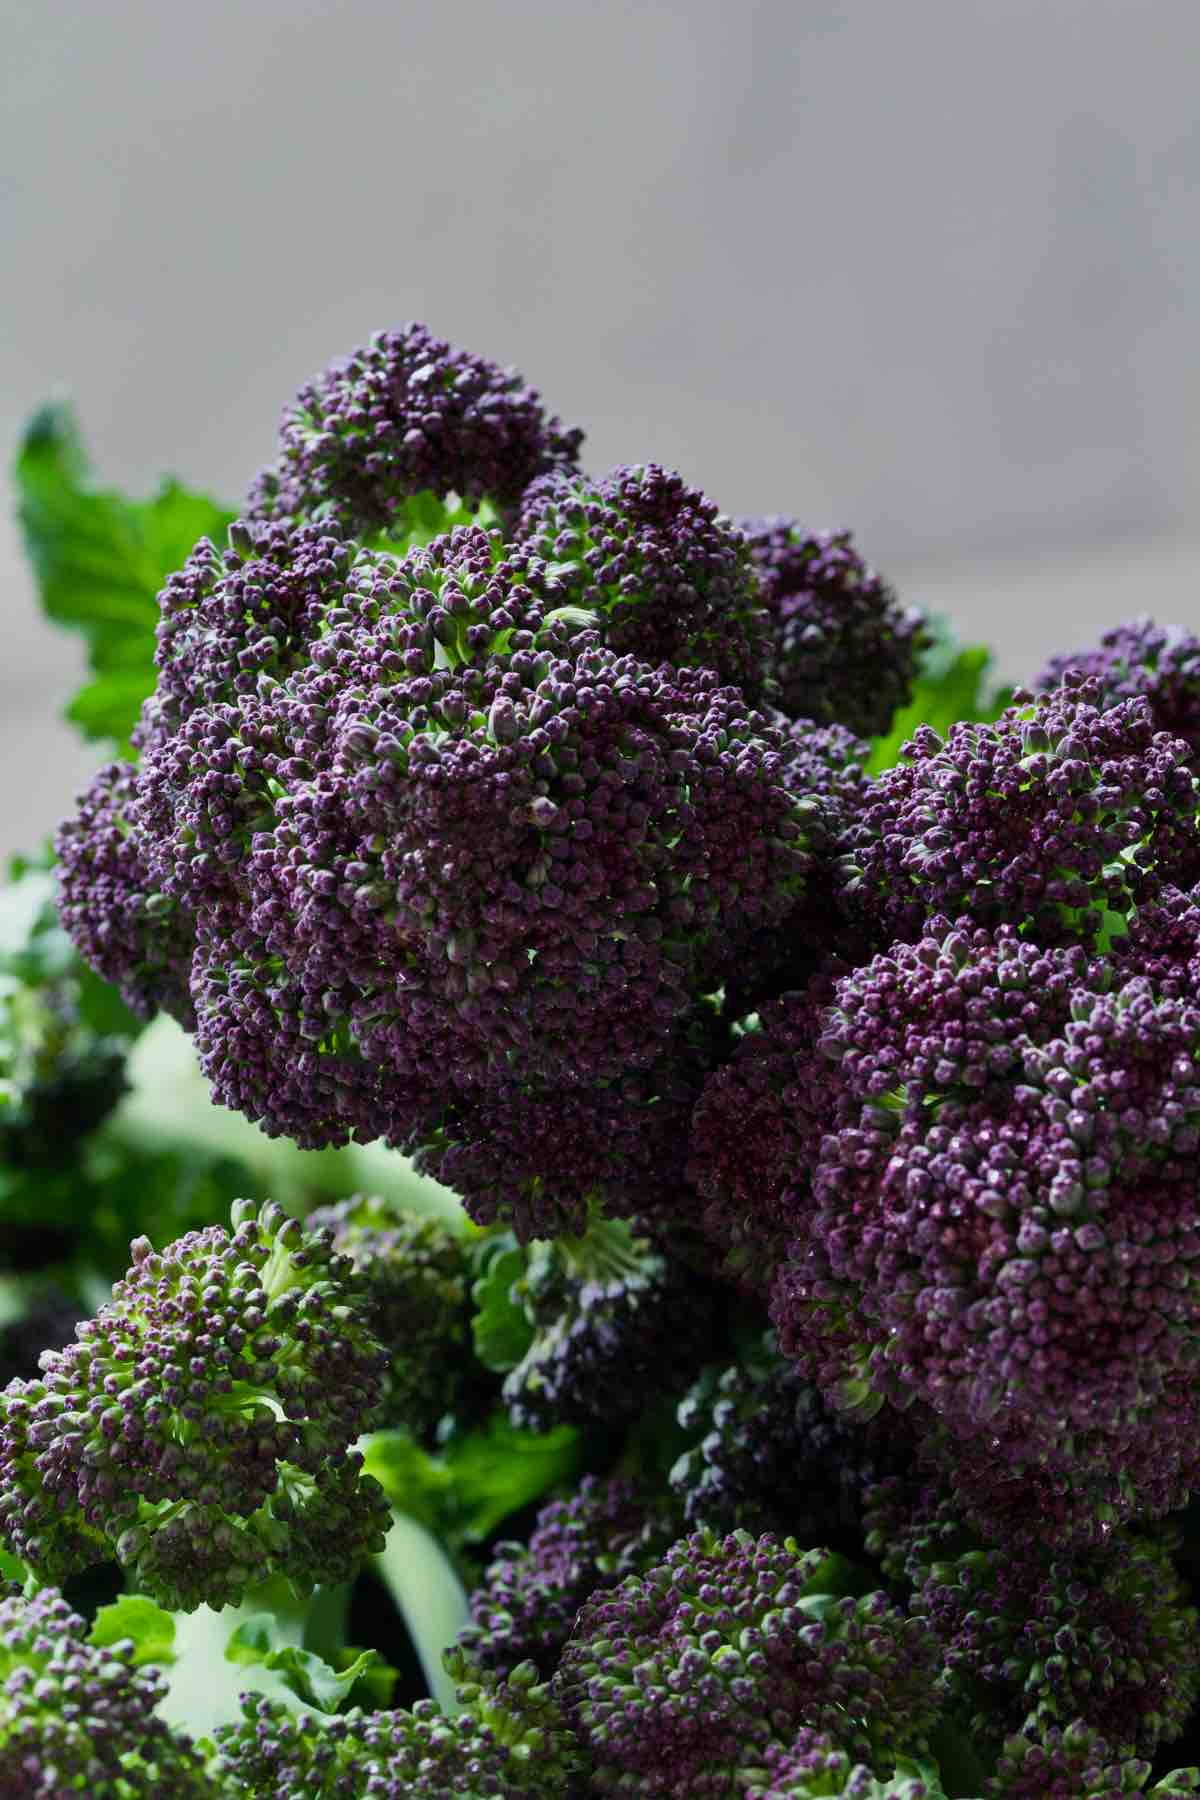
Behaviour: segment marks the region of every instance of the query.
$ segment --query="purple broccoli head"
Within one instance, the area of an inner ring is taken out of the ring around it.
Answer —
[[[895,711],[909,702],[924,639],[922,614],[901,606],[893,591],[855,550],[849,531],[809,533],[788,518],[740,519],[773,628],[774,643],[767,668],[777,685],[777,702],[790,717],[840,724],[865,739],[887,733]]]
[[[770,644],[770,624],[749,554],[740,533],[718,515],[716,505],[672,471],[651,464],[617,468],[599,479],[565,472],[542,477],[526,491],[516,527],[516,539],[558,570],[571,604],[589,610],[604,643],[647,664],[710,668],[754,702],[762,697]]]
[[[278,459],[257,477],[248,503],[251,516],[295,522],[313,517],[328,518],[350,533],[386,531],[403,517],[405,501],[420,493],[455,494],[473,508],[486,496],[504,508],[512,506],[535,476],[576,462],[583,433],[546,414],[538,395],[517,372],[454,347],[416,322],[382,333],[308,382],[282,416]]]

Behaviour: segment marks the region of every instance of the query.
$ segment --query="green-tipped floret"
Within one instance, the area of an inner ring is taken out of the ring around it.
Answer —
[[[179,1609],[239,1602],[246,1588],[281,1572],[303,1586],[347,1578],[363,1553],[380,1547],[388,1513],[378,1484],[358,1477],[358,1460],[348,1447],[376,1418],[387,1355],[363,1320],[361,1283],[326,1233],[306,1231],[274,1205],[238,1201],[232,1210],[232,1232],[216,1225],[188,1234],[157,1254],[144,1238],[132,1245],[133,1267],[95,1318],[80,1323],[74,1343],[44,1355],[39,1379],[12,1382],[0,1398],[0,1529],[15,1552],[44,1575],[57,1577],[113,1554],[164,1606]]]
[[[503,1681],[479,1673],[458,1652],[447,1652],[447,1670],[458,1679],[459,1713],[448,1717],[433,1700],[421,1700],[409,1711],[367,1713],[357,1709],[341,1716],[290,1713],[282,1702],[245,1695],[241,1724],[218,1728],[219,1770],[247,1800],[278,1800],[279,1795],[311,1800],[451,1800],[569,1800],[580,1759],[557,1705],[530,1663],[519,1666]]]
[[[470,1312],[468,1271],[463,1242],[436,1219],[375,1196],[356,1195],[308,1215],[307,1225],[332,1231],[335,1250],[349,1259],[365,1285],[368,1324],[390,1353],[383,1406],[386,1424],[402,1426],[417,1439],[429,1438],[445,1413],[454,1411],[470,1375]]]
[[[678,1800],[699,1792],[733,1795],[737,1768],[762,1756],[772,1744],[788,1745],[802,1726],[828,1730],[840,1748],[886,1773],[898,1754],[922,1752],[937,1715],[937,1644],[925,1620],[907,1615],[881,1591],[858,1598],[846,1594],[840,1562],[823,1550],[802,1551],[794,1540],[700,1531],[676,1543],[661,1564],[584,1604],[563,1655],[555,1682],[569,1719],[594,1759],[600,1789]]]

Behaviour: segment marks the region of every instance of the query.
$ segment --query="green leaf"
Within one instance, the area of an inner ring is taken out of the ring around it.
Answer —
[[[44,611],[53,621],[84,636],[93,678],[68,711],[86,737],[111,741],[125,752],[144,697],[153,690],[157,597],[166,577],[180,566],[201,536],[221,541],[233,515],[213,501],[168,478],[149,500],[137,501],[94,487],[74,416],[68,406],[53,404],[43,407],[29,423],[19,447],[14,471],[20,524]]]
[[[365,1471],[379,1480],[396,1510],[413,1517],[455,1552],[485,1539],[503,1520],[577,1472],[580,1452],[579,1433],[571,1426],[561,1426],[543,1434],[515,1429],[503,1412],[494,1413],[483,1428],[453,1439],[441,1455],[427,1454],[402,1431],[383,1431],[361,1441]]]
[[[131,1639],[135,1646],[134,1667],[150,1664],[168,1665],[176,1661],[175,1640],[175,1622],[173,1616],[145,1596],[126,1594],[113,1603],[99,1607],[89,1637],[90,1642],[99,1647],[107,1647]]]
[[[926,651],[910,705],[896,713],[890,733],[874,740],[867,768],[873,774],[892,767],[900,760],[901,748],[921,724],[929,724],[943,737],[951,725],[961,720],[992,721],[1009,702],[1010,689],[996,686],[990,678],[993,656],[986,646],[962,647],[946,620],[935,617],[928,622],[933,642]]]
[[[515,1244],[493,1257],[485,1273],[472,1286],[472,1296],[477,1310],[471,1323],[476,1355],[486,1368],[497,1373],[505,1373],[516,1366],[531,1347],[536,1333],[514,1288],[526,1272],[526,1256]]]
[[[372,1649],[363,1650],[336,1669],[319,1656],[294,1644],[278,1645],[276,1620],[273,1614],[265,1612],[252,1615],[241,1623],[231,1635],[224,1653],[226,1661],[245,1666],[260,1666],[279,1675],[285,1687],[303,1703],[326,1713],[335,1713],[357,1682],[384,1660]]]
[[[24,1588],[31,1579],[31,1572],[23,1561],[14,1554],[0,1546],[0,1582],[19,1582]]]

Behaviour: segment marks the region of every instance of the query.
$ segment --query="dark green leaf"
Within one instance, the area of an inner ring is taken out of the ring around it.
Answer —
[[[401,1431],[378,1432],[362,1443],[366,1471],[380,1481],[394,1507],[421,1523],[453,1551],[482,1541],[505,1519],[576,1473],[579,1460],[579,1432],[565,1425],[544,1433],[516,1430],[503,1412],[496,1412],[483,1428],[454,1440],[441,1455],[429,1455]]]
[[[15,468],[19,520],[45,612],[54,622],[79,632],[86,640],[93,680],[73,704],[69,715],[87,737],[111,741],[124,750],[144,697],[153,689],[157,597],[167,575],[181,566],[199,537],[222,540],[232,515],[205,496],[192,493],[168,479],[150,500],[136,501],[94,487],[71,409],[54,403],[41,409],[29,424],[19,448]]]

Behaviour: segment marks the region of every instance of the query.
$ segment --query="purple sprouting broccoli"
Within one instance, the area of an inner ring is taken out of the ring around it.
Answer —
[[[782,778],[793,751],[776,728],[706,670],[654,670],[548,618],[554,596],[544,567],[473,527],[402,559],[361,551],[303,671],[194,712],[144,759],[133,820],[136,843],[164,893],[195,919],[201,942],[193,978],[201,1051],[227,1104],[250,1104],[282,1131],[303,1125],[305,1144],[339,1140],[331,1113],[341,1083],[365,1094],[375,1134],[406,1144],[416,1135],[428,1071],[443,1094],[517,1080],[534,1092],[615,1082],[657,1064],[694,997],[717,987],[753,934],[781,922],[803,890],[808,823],[818,803],[789,792]],[[394,1129],[378,1128],[371,1088],[402,1096]],[[318,1097],[310,1093],[303,1043],[330,1076]],[[248,1041],[224,1052],[227,993],[230,1036]],[[340,1135],[364,1129],[356,1112]]]
[[[481,1586],[470,1596],[471,1623],[462,1630],[459,1640],[467,1654],[482,1667],[504,1674],[528,1660],[548,1677],[555,1670],[581,1605],[594,1593],[614,1588],[628,1576],[641,1574],[657,1563],[679,1533],[680,1523],[675,1508],[665,1500],[641,1494],[629,1480],[585,1475],[569,1499],[552,1501],[541,1509],[527,1545],[508,1541],[497,1545]]]
[[[167,1687],[159,1671],[137,1666],[131,1640],[102,1646],[90,1641],[86,1624],[54,1587],[23,1594],[15,1584],[0,1591],[0,1792],[16,1800],[65,1800],[68,1795],[85,1794],[92,1800],[212,1800],[220,1792],[207,1772],[207,1761],[187,1736],[170,1728],[155,1710]]]
[[[546,414],[538,395],[518,373],[451,345],[412,321],[397,330],[376,333],[367,344],[334,363],[303,387],[281,417],[279,457],[256,478],[247,508],[252,517],[297,522],[311,518],[331,520],[348,533],[405,531],[407,501],[426,493],[443,500],[452,493],[474,510],[485,497],[501,508],[512,508],[530,482],[545,472],[575,465],[583,433]]]
[[[388,1355],[363,1321],[363,1283],[324,1232],[306,1231],[273,1205],[236,1202],[230,1231],[216,1225],[189,1233],[157,1254],[144,1238],[132,1246],[133,1266],[95,1316],[79,1324],[73,1344],[43,1354],[38,1378],[12,1381],[0,1396],[0,1530],[11,1549],[48,1580],[115,1556],[143,1589],[171,1610],[239,1603],[245,1590],[280,1572],[301,1585],[347,1579],[366,1552],[381,1548],[389,1512],[378,1484],[360,1474],[362,1459],[349,1446],[376,1421]]]
[[[533,1083],[501,1075],[454,1094],[412,1141],[416,1166],[460,1195],[471,1218],[480,1226],[509,1221],[521,1241],[584,1233],[589,1215],[597,1208],[611,1218],[677,1219],[688,1207],[683,1171],[688,1116],[716,1055],[719,1028],[711,1013],[695,1008],[670,1038],[666,1052],[650,1067],[587,1083]]]
[[[635,1791],[649,1799],[737,1792],[738,1769],[757,1763],[772,1742],[787,1746],[801,1727],[829,1731],[844,1751],[887,1773],[898,1754],[922,1752],[938,1714],[936,1641],[924,1620],[908,1616],[881,1591],[856,1598],[839,1591],[839,1563],[826,1552],[740,1531],[722,1538],[703,1530],[677,1542],[657,1566],[585,1601],[562,1656],[554,1685],[570,1722],[591,1756],[600,1791]]]
[[[188,983],[195,938],[192,918],[151,876],[129,814],[137,792],[137,771],[132,764],[116,762],[102,768],[77,802],[77,812],[59,828],[56,839],[60,919],[83,959],[118,990],[133,1014],[145,1020],[163,1009],[189,1028],[195,1021]]]
[[[155,657],[158,673],[155,692],[146,702],[133,740],[144,753],[166,743],[197,708],[236,703],[239,697],[255,695],[263,680],[279,680],[306,661],[311,646],[344,594],[355,557],[355,546],[327,525],[306,525],[291,529],[276,523],[235,521],[223,549],[202,538],[179,571],[169,577],[160,594]]]
[[[1057,655],[1050,660],[1034,682],[1035,690],[1046,691],[1057,687],[1070,670],[1099,679],[1107,704],[1143,697],[1149,704],[1156,728],[1188,743],[1194,762],[1200,759],[1200,638],[1178,625],[1161,625],[1144,614],[1115,626],[1103,634],[1097,645],[1079,652]]]
[[[956,1415],[952,1429],[929,1408],[916,1401],[903,1415],[915,1439],[916,1459],[900,1486],[905,1495],[914,1480],[922,1486],[933,1479],[953,1498],[958,1515],[986,1544],[1021,1549],[1034,1534],[1047,1546],[1070,1553],[1104,1546],[1116,1525],[1164,1519],[1187,1504],[1191,1492],[1200,1482],[1200,1445],[1162,1457],[1157,1419],[1150,1415],[1127,1432],[1129,1468],[1136,1471],[1136,1482],[1124,1468],[1049,1465],[1028,1460],[1027,1436],[1020,1423],[987,1420],[972,1426]]]
[[[802,1543],[820,1543],[856,1556],[861,1548],[863,1492],[912,1462],[913,1451],[901,1416],[893,1414],[859,1424],[836,1413],[778,1350],[771,1332],[723,1371],[713,1365],[694,1385],[678,1409],[679,1426],[698,1441],[680,1457],[670,1474],[670,1485],[682,1504],[685,1523],[690,1530],[702,1526],[723,1534],[736,1529],[790,1535]]]
[[[1093,943],[1167,883],[1194,880],[1200,851],[1197,787],[1185,742],[1157,732],[1148,702],[1131,699],[1105,710],[1099,682],[1069,675],[1062,687],[1035,700],[1018,697],[994,724],[956,723],[943,741],[930,726],[920,727],[905,748],[905,761],[874,779],[843,836],[843,892],[848,906],[889,939],[916,939],[930,916],[969,914],[978,925],[1010,924],[1046,945],[1065,942]]]
[[[439,1091],[426,1071],[428,1059],[414,1043],[403,1063],[398,1057],[390,1068],[368,1060],[354,1037],[349,1018],[356,999],[345,980],[336,985],[314,956],[297,969],[249,933],[228,936],[207,931],[196,952],[192,977],[196,1016],[195,1039],[201,1069],[211,1084],[213,1099],[258,1123],[266,1136],[290,1138],[303,1149],[382,1139],[402,1143],[431,1118]]]
[[[897,1757],[894,1773],[879,1779],[868,1765],[856,1762],[841,1749],[829,1733],[802,1728],[789,1745],[772,1744],[762,1756],[761,1767],[740,1771],[739,1800],[855,1800],[947,1800],[936,1767],[930,1759]]]
[[[785,1246],[795,1201],[784,1202],[812,1171],[826,1123],[822,1101],[827,1069],[817,1047],[824,1008],[832,1001],[837,976],[850,972],[833,960],[804,989],[765,1003],[736,1043],[733,1054],[708,1076],[693,1110],[689,1126],[687,1178],[704,1204],[700,1219],[707,1237],[728,1251],[728,1273],[763,1292],[769,1287],[775,1265]]]
[[[1169,884],[1158,893],[1154,901],[1138,908],[1129,921],[1127,931],[1114,937],[1108,951],[1119,971],[1150,977],[1157,991],[1165,997],[1200,1001],[1200,887],[1184,892]]]
[[[627,1423],[644,1408],[647,1393],[680,1391],[691,1381],[719,1333],[715,1291],[660,1254],[625,1221],[596,1218],[581,1237],[563,1236],[531,1246],[523,1278],[517,1284],[533,1334],[529,1348],[504,1379],[503,1394],[512,1424],[519,1429],[546,1430],[559,1423]]]
[[[334,1251],[348,1258],[365,1286],[364,1316],[371,1330],[390,1354],[381,1413],[387,1426],[401,1426],[418,1440],[431,1441],[443,1416],[457,1408],[473,1372],[470,1357],[470,1285],[464,1242],[437,1219],[400,1206],[380,1196],[357,1195],[310,1212],[305,1227],[331,1231]]]
[[[701,492],[688,486],[678,473],[651,464],[618,467],[599,479],[564,471],[542,477],[526,491],[515,530],[516,540],[555,568],[567,588],[570,604],[590,612],[606,645],[646,663],[710,668],[754,702],[762,698],[770,651],[770,618],[762,602],[752,561],[742,536]]]
[[[1063,1723],[1052,1705],[1034,1708],[1019,1730],[1007,1739],[984,1790],[985,1800],[1163,1800],[1190,1795],[1200,1790],[1200,1768],[1176,1769],[1155,1782],[1150,1762],[1141,1757],[1118,1758],[1104,1737],[1080,1719]]]
[[[762,597],[771,618],[774,642],[768,668],[777,686],[776,703],[791,717],[844,726],[864,739],[888,732],[895,711],[909,702],[924,640],[923,614],[901,606],[892,588],[859,556],[848,531],[810,533],[788,518],[739,519],[758,576]]]
[[[878,1550],[886,1576],[901,1587],[908,1607],[927,1620],[942,1646],[941,1687],[948,1717],[993,1758],[1036,1705],[1048,1706],[1061,1723],[1079,1719],[1101,1733],[1116,1756],[1151,1755],[1181,1737],[1200,1690],[1200,1644],[1197,1612],[1172,1557],[1174,1534],[1149,1528],[1112,1528],[1103,1544],[1069,1553],[1047,1544],[1032,1520],[1023,1542],[992,1549],[964,1524],[955,1498],[937,1478],[899,1499],[894,1479],[867,1494],[867,1547]]]
[[[1120,1475],[1130,1487],[1160,1487],[1194,1457],[1200,1336],[1191,1265],[1199,1256],[1192,1165],[1200,1124],[1200,1009],[1158,997],[1144,976],[1111,988],[1111,970],[1076,947],[1042,950],[1012,931],[955,930],[941,919],[917,945],[901,945],[838,983],[820,1044],[830,1063],[827,1130],[809,1190],[797,1194],[797,1236],[776,1280],[771,1308],[782,1346],[826,1393],[852,1408],[918,1396],[950,1424],[990,1425],[1009,1455],[1060,1470]],[[1132,1453],[1153,1420],[1153,1455],[1138,1464]]]
[[[372,1800],[484,1800],[577,1800],[583,1793],[581,1759],[552,1694],[529,1662],[513,1668],[504,1679],[472,1666],[459,1651],[446,1655],[447,1670],[458,1679],[458,1713],[447,1716],[433,1699],[419,1700],[410,1711],[348,1712],[339,1716],[289,1711],[282,1702],[248,1694],[243,1697],[243,1720],[216,1728],[217,1772],[243,1800],[277,1800],[278,1795],[304,1796],[304,1800],[349,1800],[353,1796],[370,1796]]]
[[[787,990],[801,988],[835,956],[854,967],[886,945],[857,907],[847,904],[842,895],[841,843],[870,790],[864,766],[870,746],[842,727],[800,719],[787,721],[788,758],[782,777],[785,788],[812,809],[808,829],[809,868],[802,896],[781,924],[755,934],[738,965],[727,974],[724,986],[726,1017],[738,1020]]]

